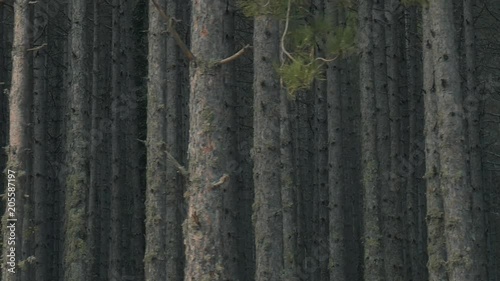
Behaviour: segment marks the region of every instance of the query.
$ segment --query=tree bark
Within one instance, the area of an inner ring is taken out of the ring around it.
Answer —
[[[328,163],[327,167],[328,171],[329,222],[329,280],[346,280],[346,259],[344,229],[345,222],[344,209],[345,206],[344,201],[344,176],[343,153],[344,145],[342,140],[343,136],[342,123],[343,123],[342,84],[341,76],[344,65],[343,60],[330,62],[327,67],[327,80],[326,95],[327,109]],[[329,24],[335,27],[340,25],[340,16],[342,7],[338,1],[330,0],[325,3],[325,16],[330,19]],[[339,36],[333,33],[329,36]]]
[[[403,204],[401,188],[402,188],[399,170],[400,163],[401,113],[400,109],[399,76],[401,55],[400,55],[401,45],[398,40],[403,34],[400,29],[398,20],[403,15],[402,11],[397,0],[386,0],[385,4],[386,10],[386,16],[389,24],[386,28],[387,56],[387,68],[388,94],[390,130],[390,165],[388,187],[385,193],[386,202],[385,207],[386,216],[385,221],[386,240],[385,241],[385,253],[386,259],[385,263],[386,277],[389,280],[406,280],[404,268],[403,251],[403,241],[404,237],[402,209]]]
[[[428,273],[430,281],[447,280],[446,263],[446,243],[444,233],[444,218],[443,199],[440,184],[439,170],[440,170],[438,139],[438,131],[436,97],[433,61],[433,43],[431,35],[431,28],[429,7],[424,7],[422,12],[423,32],[423,68],[425,119],[426,173],[425,175],[427,192],[427,231]]]
[[[29,48],[29,19],[28,0],[23,1],[16,1],[14,4],[14,35],[12,51],[12,76],[9,97],[9,144],[7,152],[8,156],[7,169],[6,207],[3,219],[3,257],[6,257],[4,262],[12,262],[12,265],[2,265],[2,280],[9,281],[18,279],[19,269],[17,265],[22,252],[22,231],[24,199],[29,181],[27,173],[29,156],[28,152],[30,148],[28,137],[30,117],[29,110],[29,65],[27,48]],[[15,204],[9,206],[8,202],[14,202]],[[12,219],[17,219],[17,221],[8,221]],[[10,267],[14,271],[8,271]],[[6,226],[14,226],[10,228]]]
[[[70,11],[72,20],[70,34],[70,46],[71,84],[68,90],[70,116],[67,136],[68,142],[66,143],[68,155],[67,159],[68,173],[66,179],[65,215],[64,266],[64,274],[65,280],[73,280],[78,281],[89,280],[91,255],[88,243],[87,222],[88,216],[87,203],[88,205],[89,165],[90,144],[89,131],[90,101],[88,91],[89,81],[87,65],[88,51],[86,38],[87,18],[87,5],[85,1],[81,0],[72,2]]]
[[[184,201],[182,194],[183,187],[180,184],[180,174],[174,164],[167,161],[166,166],[166,247],[166,256],[167,276],[173,280],[183,280],[183,260],[184,260],[180,206],[183,204],[178,203]],[[166,89],[165,93],[166,119],[166,150],[176,159],[180,159],[180,151],[178,139],[179,131],[179,115],[178,108],[179,88],[177,76],[180,69],[179,63],[177,46],[172,36],[168,36],[166,40]],[[168,0],[166,3],[166,12],[175,13],[177,5],[175,0]]]
[[[282,214],[279,167],[280,163],[280,88],[278,75],[273,68],[279,55],[279,25],[277,20],[265,15],[255,17],[254,30],[254,143],[253,149],[255,198],[253,208],[253,222],[255,230],[256,264],[255,280],[261,281],[266,280],[280,280],[283,268],[283,243]]]
[[[374,58],[372,42],[372,30],[371,26],[373,1],[361,1],[358,9],[359,23],[359,29],[358,33],[360,54],[360,97],[361,121],[362,125],[361,130],[362,176],[362,182],[364,194],[363,199],[364,204],[363,209],[364,219],[363,223],[364,229],[363,237],[364,249],[364,280],[370,281],[383,280],[383,251],[380,215],[380,194],[377,183],[379,167],[379,162],[377,156],[377,134],[376,111],[373,105],[376,104],[374,77]]]
[[[440,184],[443,196],[445,232],[447,255],[447,265],[448,277],[452,280],[474,280],[471,275],[473,242],[470,234],[472,230],[471,201],[471,190],[466,180],[466,155],[464,139],[465,134],[464,127],[464,113],[462,103],[462,95],[460,87],[460,79],[458,67],[458,54],[454,38],[455,30],[453,23],[453,11],[451,2],[444,2],[432,1],[429,8],[432,23],[431,36],[434,42],[433,57],[436,85],[438,133],[440,158]]]
[[[281,175],[280,179],[281,183],[281,187],[283,215],[283,239],[284,279],[292,281],[299,280],[297,274],[297,256],[298,252],[297,243],[297,190],[294,166],[294,144],[292,140],[291,117],[291,108],[293,101],[288,94],[282,92],[281,97],[280,112],[280,147],[281,155],[280,159]]]
[[[234,116],[230,106],[231,96],[227,94],[227,89],[224,83],[224,69],[218,62],[228,56],[224,43],[224,16],[226,5],[225,1],[216,1],[200,0],[192,7],[191,50],[196,58],[191,62],[190,77],[190,83],[191,89],[189,107],[190,111],[190,122],[188,151],[189,159],[189,179],[187,191],[185,195],[188,202],[188,214],[183,226],[186,259],[185,276],[185,281],[200,280],[236,280],[234,264],[227,263],[227,251],[233,247],[232,233],[227,233],[228,225],[234,223],[225,214],[230,211],[224,203],[233,191],[236,183],[234,172],[231,167],[235,157],[231,147],[226,145],[233,143],[234,133],[231,123]]]
[[[146,220],[145,224],[146,236],[146,245],[144,261],[145,267],[145,281],[166,280],[165,228],[166,216],[166,208],[164,184],[166,180],[165,131],[166,133],[165,116],[165,106],[164,91],[166,88],[166,80],[164,79],[166,71],[166,54],[163,21],[153,3],[149,3],[148,66],[147,121],[147,139],[146,143],[147,153],[147,168],[146,179],[147,183],[146,196]],[[161,7],[165,5],[166,0],[157,1]]]
[[[473,11],[473,0],[463,0],[463,25],[465,52],[466,83],[464,97],[465,95],[464,106],[466,111],[467,127],[467,132],[466,137],[468,141],[469,173],[469,178],[472,189],[472,217],[473,225],[472,234],[474,238],[472,276],[473,280],[488,280],[487,273],[487,256],[486,237],[485,214],[485,207],[483,194],[481,149],[480,134],[480,97],[477,89],[476,74],[476,44]]]
[[[46,155],[48,151],[46,133],[47,135],[47,94],[47,53],[44,48],[34,53],[34,82],[33,86],[34,102],[34,129],[33,152],[33,179],[35,223],[35,250],[34,254],[37,259],[35,268],[36,278],[43,280],[49,279],[50,262],[49,253],[51,238],[48,231],[49,223],[48,211],[50,205],[48,201],[50,191],[47,184],[48,173],[46,162]],[[33,44],[39,46],[47,42],[47,19],[44,14],[47,9],[47,4],[38,3],[35,7],[34,30],[34,38],[40,38]]]

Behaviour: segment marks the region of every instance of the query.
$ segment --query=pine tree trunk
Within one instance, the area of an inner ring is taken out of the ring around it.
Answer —
[[[111,216],[111,240],[109,244],[110,249],[108,277],[110,281],[116,281],[121,280],[123,274],[122,270],[127,255],[123,248],[122,241],[126,239],[124,229],[126,229],[124,212],[126,204],[126,197],[125,190],[127,182],[125,178],[127,174],[125,163],[126,159],[125,138],[124,132],[129,129],[124,125],[124,120],[128,117],[125,105],[128,93],[126,71],[124,65],[124,60],[123,55],[125,51],[124,40],[122,32],[124,0],[114,0],[112,3],[112,27],[111,50],[111,97],[112,101],[111,114],[112,118],[111,137],[111,159],[112,163],[111,186],[111,204],[110,208]]]
[[[344,190],[345,213],[344,222],[344,230],[346,258],[346,273],[347,277],[353,280],[359,280],[363,274],[362,268],[363,245],[359,242],[362,238],[362,184],[360,180],[361,176],[361,146],[360,142],[361,130],[361,125],[359,121],[361,119],[360,110],[360,104],[359,87],[357,81],[359,80],[357,59],[351,58],[346,58],[344,63],[345,77],[342,81],[341,93],[342,99],[343,123],[343,135],[342,142],[344,146],[343,151],[343,158],[346,164],[344,171],[344,187],[350,187]]]
[[[166,88],[166,80],[164,79],[166,71],[166,55],[163,19],[160,16],[153,3],[149,3],[148,67],[147,118],[147,139],[146,143],[147,153],[147,168],[146,179],[147,183],[146,196],[146,220],[145,224],[146,238],[146,244],[144,261],[145,267],[145,281],[166,280],[165,226],[166,220],[165,208],[166,208],[164,184],[166,180],[166,172],[165,139],[164,135],[166,131],[165,116],[165,107],[164,92]],[[162,8],[165,4],[166,0],[157,1]]]
[[[280,91],[279,78],[274,68],[276,60],[279,56],[279,28],[278,21],[268,16],[256,16],[254,26],[254,144],[253,148],[255,197],[253,208],[253,221],[255,229],[256,264],[255,280],[259,281],[268,280],[280,280],[283,268],[283,241],[282,214],[279,166],[280,168]]]
[[[345,206],[344,201],[345,184],[344,177],[343,149],[344,149],[342,124],[343,120],[343,114],[341,73],[344,66],[343,61],[339,62],[335,61],[329,64],[327,71],[327,91],[328,113],[328,166],[329,198],[329,224],[330,280],[346,280],[346,249],[344,233],[345,218],[344,213]],[[339,4],[337,3],[327,3],[326,9],[328,14],[334,17],[333,24],[338,25],[337,17],[340,12]]]
[[[344,66],[343,61],[334,61],[328,64],[326,78],[327,126],[328,164],[327,169],[328,175],[329,219],[329,235],[328,239],[329,249],[329,280],[346,280],[346,259],[344,229],[345,222],[344,211],[345,207],[344,200],[344,176],[343,153],[343,130],[342,125],[343,119],[342,86],[341,73]],[[341,7],[339,2],[330,0],[325,3],[325,16],[330,19],[329,24],[332,26],[340,26],[340,21]],[[339,35],[331,32],[330,36],[337,36]]]
[[[29,48],[29,19],[28,0],[24,1],[16,1],[14,4],[14,35],[12,51],[12,76],[9,97],[9,144],[7,152],[8,156],[7,169],[7,178],[5,211],[3,219],[3,251],[4,263],[11,262],[13,263],[2,266],[2,280],[9,281],[18,279],[19,269],[17,266],[22,253],[22,236],[21,232],[23,212],[23,196],[26,192],[27,186],[29,182],[27,174],[29,154],[28,156],[29,144],[28,136],[29,112],[29,65],[27,49]],[[16,203],[13,205],[8,203],[10,202]],[[17,221],[10,221],[13,219],[17,219]],[[11,251],[13,247],[15,251]]]
[[[436,84],[438,135],[439,142],[438,146],[440,154],[440,184],[443,196],[445,232],[447,255],[447,265],[448,277],[452,280],[473,280],[471,274],[473,241],[470,235],[472,230],[471,201],[471,191],[466,180],[466,152],[463,140],[465,133],[464,128],[462,98],[458,68],[458,54],[454,38],[455,30],[453,23],[453,12],[451,2],[431,2],[429,9],[432,23],[431,36],[434,42],[433,49],[433,58]]]
[[[48,95],[46,82],[47,78],[47,51],[43,49],[34,54],[34,83],[33,87],[34,99],[34,130],[33,153],[33,184],[35,207],[34,205],[35,219],[35,255],[37,262],[35,269],[36,277],[42,280],[49,279],[50,262],[49,257],[49,250],[50,236],[48,230],[49,225],[48,221],[49,197],[47,196],[49,193],[47,181],[48,175],[46,164],[46,155],[48,152],[46,133],[47,135],[47,95]],[[47,23],[43,14],[47,8],[47,4],[38,3],[35,7],[35,20],[34,18],[35,31],[34,38],[39,38],[38,42],[34,42],[34,45],[41,45],[47,42],[47,34],[45,30]]]
[[[3,24],[0,24],[0,147],[4,147],[7,145],[8,137],[8,99],[4,92],[6,88],[7,78],[7,54],[8,54],[6,41],[7,37],[7,33],[5,28],[6,24],[5,10],[5,6],[2,2],[0,5],[0,22]],[[4,171],[6,167],[7,158],[6,149],[0,149],[0,170]],[[0,189],[5,190],[6,186],[4,182],[0,182]],[[0,207],[3,211],[3,203]]]
[[[174,164],[167,161],[166,168],[166,248],[166,256],[167,276],[173,280],[183,280],[183,263],[184,257],[183,248],[181,218],[179,203],[184,201],[180,184],[179,174]],[[180,159],[180,152],[178,139],[179,125],[178,100],[180,91],[177,78],[179,69],[178,65],[178,53],[177,46],[172,36],[168,36],[166,40],[166,47],[167,51],[166,58],[166,89],[165,93],[166,109],[166,150],[176,159]],[[175,13],[177,4],[175,0],[167,0],[166,5],[166,11],[170,13]]]
[[[280,127],[281,175],[280,179],[281,183],[281,187],[283,215],[283,248],[284,270],[284,279],[292,281],[299,280],[297,274],[297,256],[298,252],[297,243],[297,206],[296,183],[294,167],[294,148],[292,140],[292,134],[290,116],[292,116],[291,111],[292,101],[290,96],[285,93],[281,93],[280,116]]]
[[[93,257],[90,276],[95,280],[101,280],[102,277],[99,272],[99,267],[101,263],[107,257],[101,255],[101,229],[104,217],[103,211],[106,208],[100,204],[102,189],[106,186],[105,177],[105,163],[107,157],[105,143],[104,129],[102,125],[104,120],[104,105],[105,97],[103,89],[104,85],[101,79],[104,71],[103,64],[104,52],[101,41],[104,37],[102,35],[102,23],[103,13],[101,10],[102,6],[98,0],[93,0],[93,36],[92,69],[92,110],[91,121],[90,176],[89,201],[88,209],[89,215],[88,223],[89,235],[89,243]]]
[[[238,125],[236,121],[236,112],[237,108],[235,107],[237,91],[235,86],[236,80],[236,62],[222,65],[223,70],[225,93],[227,107],[230,117],[228,124],[227,129],[231,135],[227,140],[228,148],[227,146],[228,153],[231,157],[230,162],[226,164],[228,171],[233,176],[232,185],[233,188],[225,190],[224,201],[224,219],[223,232],[226,236],[225,259],[224,265],[228,268],[228,274],[238,280],[242,279],[238,270],[238,263],[237,240],[240,236],[237,232],[237,194],[239,185],[237,168],[240,164],[236,160],[238,159],[237,136],[237,131]],[[224,27],[224,44],[226,54],[233,54],[236,52],[235,25],[235,9],[236,1],[230,0],[225,0],[224,19],[223,17]]]
[[[473,280],[488,280],[487,273],[487,258],[486,235],[484,199],[483,194],[481,149],[480,136],[480,114],[479,116],[480,97],[477,90],[476,81],[476,44],[473,13],[473,0],[463,0],[463,25],[465,52],[466,82],[464,106],[466,110],[467,128],[467,132],[469,159],[469,178],[472,189],[472,215],[473,227],[472,232],[475,239],[473,251],[473,271],[472,276]]]
[[[386,0],[385,4],[386,10],[386,15],[389,24],[386,28],[387,56],[387,69],[388,93],[390,129],[390,164],[388,188],[385,193],[385,197],[387,201],[385,204],[385,229],[386,233],[385,248],[385,267],[387,280],[408,280],[405,276],[403,254],[403,246],[404,232],[402,223],[404,219],[402,215],[403,200],[401,191],[402,187],[402,183],[399,172],[400,160],[401,116],[399,87],[400,55],[401,45],[398,40],[403,34],[400,29],[398,20],[402,15],[402,10],[399,6],[399,1],[395,0]]]
[[[383,274],[383,253],[380,216],[380,194],[377,182],[379,166],[379,162],[377,156],[377,134],[376,111],[373,105],[376,104],[374,77],[374,57],[372,42],[372,30],[371,25],[373,1],[364,1],[360,3],[358,14],[359,16],[359,46],[361,54],[360,61],[360,103],[362,122],[361,134],[362,158],[362,180],[364,195],[363,200],[364,204],[363,208],[364,218],[363,224],[364,228],[363,238],[364,248],[364,280],[371,281],[380,281],[384,279]]]
[[[67,165],[69,169],[66,179],[65,215],[64,266],[64,279],[78,281],[89,280],[91,254],[88,243],[87,223],[88,215],[87,205],[88,201],[89,169],[90,139],[89,135],[90,123],[88,119],[90,115],[90,107],[88,89],[88,71],[87,67],[88,53],[86,36],[87,24],[87,6],[85,1],[74,1],[71,5],[71,15],[70,46],[71,82],[68,93],[69,99],[70,121],[68,125],[67,144]]]
[[[230,198],[236,184],[236,178],[231,168],[234,158],[234,150],[226,144],[233,144],[235,135],[232,126],[234,115],[229,105],[232,98],[228,93],[225,83],[224,67],[216,63],[228,56],[225,45],[224,35],[224,14],[226,10],[226,3],[220,1],[214,2],[206,0],[200,0],[192,7],[191,48],[196,60],[191,62],[190,77],[191,92],[189,105],[190,115],[189,143],[188,147],[189,163],[189,179],[188,186],[185,196],[188,202],[188,214],[183,226],[186,250],[185,281],[206,280],[236,280],[236,271],[235,264],[226,262],[227,251],[233,249],[234,242],[227,230],[233,228],[233,221],[226,214],[232,211],[224,203]]]
[[[425,7],[422,12],[423,32],[423,56],[424,84],[425,122],[426,172],[425,176],[427,192],[427,225],[428,237],[427,241],[428,263],[428,273],[430,281],[447,280],[446,263],[446,243],[444,235],[444,216],[443,201],[439,176],[440,165],[439,160],[437,112],[435,92],[434,84],[433,49],[429,8]]]
[[[405,152],[406,157],[405,162],[407,170],[406,187],[406,226],[408,238],[408,252],[410,261],[409,268],[413,280],[418,281],[422,280],[421,274],[422,274],[418,247],[419,243],[418,226],[418,214],[419,214],[417,174],[417,166],[416,159],[412,156],[416,155],[418,144],[417,113],[417,96],[421,94],[417,92],[417,74],[416,67],[417,61],[416,52],[414,47],[417,43],[417,36],[416,38],[417,26],[416,7],[408,7],[405,16],[406,35],[407,39],[405,48],[406,62],[407,87],[408,117],[408,135],[407,144]]]

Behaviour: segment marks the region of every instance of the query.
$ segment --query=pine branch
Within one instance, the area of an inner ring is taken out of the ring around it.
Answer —
[[[222,61],[217,62],[216,65],[220,65],[229,63],[237,59],[243,55],[247,50],[252,48],[253,47],[247,44],[246,46],[245,46],[240,50],[236,53],[231,56],[221,60]]]
[[[187,178],[189,177],[189,173],[188,172],[185,168],[185,167],[180,164],[167,150],[165,150],[165,154],[166,154],[168,159],[185,178]]]
[[[36,51],[41,49],[45,47],[46,45],[47,47],[47,43],[43,43],[42,45],[27,49],[27,51]]]
[[[291,0],[288,0],[287,12],[286,17],[285,26],[280,42],[282,53],[281,57],[282,65],[285,63],[285,60],[282,55],[284,54],[290,59],[293,61],[295,61],[295,60],[291,54],[286,50],[285,45],[285,40],[286,34],[288,31],[289,22],[291,6]]]
[[[186,168],[179,163],[175,158],[173,155],[171,155],[169,151],[165,149],[164,152],[167,157],[167,160],[173,164],[180,174],[187,178],[189,177],[189,173]],[[142,143],[147,147],[147,145],[148,145],[146,141],[139,139],[136,140]]]
[[[167,23],[167,30],[174,39],[181,50],[189,61],[195,61],[196,59],[192,52],[190,51],[184,42],[180,37],[173,25],[174,25],[174,19],[168,15],[163,11],[159,5],[155,0],[151,0],[155,7],[163,18],[164,18]]]
[[[229,180],[229,178],[230,178],[228,174],[223,174],[223,175],[217,182],[213,182],[210,188],[210,190],[212,190],[220,186],[225,183],[225,182]]]

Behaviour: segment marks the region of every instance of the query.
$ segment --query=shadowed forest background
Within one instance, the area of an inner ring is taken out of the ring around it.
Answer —
[[[246,281],[426,281],[500,281],[500,1],[490,0],[95,0],[0,0],[0,147],[2,210],[2,281],[123,281],[127,280]],[[15,217],[15,233],[8,226]]]

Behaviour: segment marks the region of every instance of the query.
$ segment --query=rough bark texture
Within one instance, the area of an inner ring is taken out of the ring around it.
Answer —
[[[184,200],[182,194],[183,189],[177,168],[171,161],[167,161],[166,182],[166,257],[167,275],[169,279],[176,280],[183,280],[184,259],[182,235],[181,207]],[[166,149],[175,159],[179,160],[181,155],[178,138],[180,130],[179,98],[178,71],[180,70],[177,46],[172,36],[168,36],[166,44],[166,89],[165,93],[166,109]],[[166,9],[167,13],[175,13],[177,5],[175,0],[167,0]]]
[[[405,148],[405,153],[406,157],[405,162],[407,171],[406,184],[406,224],[408,243],[408,252],[410,261],[408,264],[412,280],[418,281],[422,280],[422,272],[418,247],[420,242],[418,232],[419,234],[418,217],[419,212],[418,195],[417,168],[418,164],[417,160],[414,156],[418,154],[418,133],[417,122],[418,100],[420,93],[417,89],[417,54],[414,46],[417,44],[417,12],[416,7],[412,6],[407,8],[405,16],[405,35],[407,39],[405,48],[406,64],[407,94],[406,99],[408,103],[408,136],[407,145]]]
[[[291,120],[291,108],[293,101],[288,94],[282,92],[281,96],[280,113],[281,111],[280,123],[280,141],[281,161],[280,165],[281,169],[281,186],[283,217],[283,249],[284,271],[284,279],[292,281],[298,280],[297,271],[297,213],[296,182],[293,162],[294,156],[294,149],[292,139]]]
[[[103,104],[103,100],[102,91],[99,86],[101,86],[99,82],[99,71],[102,70],[99,64],[100,58],[102,51],[99,45],[100,24],[99,1],[93,0],[93,27],[92,50],[92,87],[91,124],[90,165],[90,176],[89,199],[88,209],[89,215],[88,221],[89,239],[90,248],[93,258],[90,270],[91,270],[90,277],[95,280],[99,280],[99,263],[101,258],[99,254],[100,237],[99,232],[99,228],[100,216],[98,200],[98,191],[102,186],[102,169],[104,168],[102,164],[105,156],[99,149],[102,149],[102,131],[100,131],[100,122],[102,119],[103,110],[99,105]]]
[[[437,102],[439,151],[440,155],[440,184],[443,197],[446,246],[448,257],[447,263],[448,277],[452,280],[474,280],[471,275],[472,263],[472,254],[473,244],[471,235],[472,227],[471,204],[471,191],[466,179],[466,155],[464,139],[465,134],[464,127],[464,113],[462,103],[462,95],[460,87],[460,79],[458,67],[458,55],[454,39],[455,29],[453,25],[453,11],[451,2],[445,2],[431,1],[429,9],[432,23],[431,36],[434,42],[433,47],[433,58],[435,74],[435,82]]]
[[[344,190],[345,214],[344,228],[345,232],[346,258],[346,275],[354,280],[359,280],[363,274],[362,266],[363,246],[360,242],[362,238],[362,203],[362,182],[360,181],[361,175],[361,152],[360,137],[361,139],[360,106],[359,90],[358,82],[357,59],[351,58],[346,58],[344,63],[345,67],[346,78],[342,80],[342,104],[345,115],[343,127],[343,135],[342,142],[345,147],[343,152],[346,166],[344,175],[346,189]]]
[[[227,252],[233,245],[232,233],[228,233],[226,224],[233,223],[226,215],[229,210],[224,203],[235,187],[236,179],[231,168],[235,156],[232,147],[227,145],[233,143],[234,132],[231,126],[233,115],[230,104],[231,96],[227,94],[224,82],[223,67],[216,63],[228,56],[224,43],[224,16],[226,5],[225,1],[217,1],[199,0],[192,8],[191,43],[191,50],[196,57],[195,61],[191,61],[190,78],[191,89],[189,106],[190,112],[190,122],[188,151],[189,163],[189,180],[188,187],[185,197],[188,202],[188,214],[183,226],[186,250],[185,281],[236,280],[234,264],[226,262]]]
[[[374,67],[371,24],[373,2],[370,0],[360,2],[358,13],[359,17],[359,34],[358,32],[360,55],[360,82],[361,134],[362,171],[363,199],[363,209],[364,219],[363,223],[364,231],[363,235],[364,251],[364,280],[371,281],[380,281],[384,279],[383,272],[383,250],[380,220],[380,194],[377,183],[379,164],[377,156],[377,133],[376,112],[374,104],[376,104],[374,82]]]
[[[165,280],[166,276],[165,229],[165,196],[164,184],[166,177],[166,162],[164,138],[165,130],[165,107],[164,92],[166,88],[166,82],[164,78],[166,67],[165,61],[166,55],[164,31],[161,17],[152,2],[149,3],[149,27],[148,42],[149,46],[148,59],[148,75],[149,79],[148,83],[147,110],[147,168],[146,179],[147,183],[146,194],[146,220],[145,224],[146,234],[146,245],[144,261],[145,269],[145,281]],[[162,8],[166,1],[157,1]]]
[[[33,113],[34,123],[33,150],[33,179],[35,222],[35,250],[34,254],[37,260],[35,268],[36,272],[36,277],[41,280],[45,280],[49,279],[50,261],[49,256],[50,238],[48,215],[49,205],[49,192],[47,182],[48,175],[46,162],[47,146],[46,140],[47,126],[47,98],[48,94],[47,89],[47,51],[43,49],[34,54],[34,75],[33,88],[34,102]],[[43,13],[48,5],[40,3],[35,6],[34,31],[34,38],[38,38],[38,42],[32,42],[36,45],[41,45],[47,41],[47,35],[46,31],[47,25]]]
[[[447,280],[446,263],[446,243],[444,233],[444,216],[443,201],[439,176],[440,165],[439,160],[438,133],[436,98],[433,59],[433,47],[431,35],[431,27],[428,7],[424,7],[422,12],[423,32],[423,56],[424,84],[425,128],[426,172],[425,176],[427,192],[427,234],[428,270],[429,281],[434,281]]]
[[[333,281],[337,280],[341,281],[346,279],[346,260],[344,230],[345,219],[344,214],[344,181],[343,144],[342,139],[343,135],[342,124],[343,120],[342,89],[341,77],[343,61],[336,61],[329,63],[327,70],[327,85],[326,89],[327,109],[328,161],[327,170],[328,168],[329,226],[329,235],[328,239],[329,255],[329,279]],[[332,20],[329,23],[333,26],[339,25],[340,6],[339,1],[331,0],[325,2],[325,15]],[[337,34],[333,33],[329,36],[337,36]]]
[[[7,165],[6,207],[3,219],[3,257],[5,257],[2,267],[2,280],[9,281],[14,281],[18,276],[20,270],[17,266],[22,252],[22,241],[23,237],[21,232],[23,211],[23,198],[27,188],[28,181],[27,172],[29,144],[28,136],[29,112],[29,65],[27,49],[29,48],[29,19],[28,0],[24,1],[16,1],[14,4],[14,35],[12,51],[12,77],[9,98],[9,145],[7,150],[8,160]],[[12,253],[11,248],[15,248],[13,266],[9,266],[5,263],[11,260]],[[15,226],[15,234],[12,235],[11,228],[7,228],[10,224]],[[15,205],[10,208],[7,202],[15,202]],[[13,269],[16,273],[8,272],[9,268]],[[9,221],[9,219],[17,219],[17,221]],[[13,236],[13,239],[8,239]]]
[[[124,85],[126,82],[125,77],[123,77],[124,69],[122,54],[124,52],[122,43],[121,36],[126,36],[121,34],[123,1],[121,0],[114,0],[112,3],[112,23],[111,54],[112,59],[111,74],[111,97],[112,101],[111,114],[112,119],[111,136],[111,166],[112,170],[111,179],[111,204],[110,208],[111,214],[111,228],[109,248],[109,264],[108,277],[110,281],[116,281],[122,278],[122,268],[126,255],[121,244],[124,234],[123,229],[125,221],[123,214],[125,207],[125,183],[126,185],[125,154],[126,151],[124,145],[125,139],[122,133],[127,129],[123,122],[125,112],[122,109],[127,89]]]
[[[399,26],[399,19],[402,15],[402,9],[399,5],[399,1],[395,0],[385,0],[386,17],[389,24],[386,27],[385,33],[387,48],[387,67],[388,95],[390,138],[390,153],[389,157],[390,165],[387,187],[384,191],[384,206],[385,212],[384,217],[385,239],[385,268],[387,280],[406,280],[404,272],[403,247],[403,242],[404,234],[403,227],[401,181],[399,171],[400,167],[400,140],[401,136],[400,123],[401,118],[400,105],[399,77],[400,65],[400,39],[403,34]]]
[[[255,197],[253,207],[254,213],[252,218],[255,230],[256,263],[255,280],[261,281],[266,280],[280,280],[283,268],[283,241],[281,203],[280,176],[279,170],[280,164],[280,93],[279,78],[274,68],[279,55],[279,30],[278,21],[268,16],[259,16],[255,17],[253,45],[254,49],[254,145],[253,149]]]
[[[8,54],[7,45],[7,33],[6,27],[5,6],[2,2],[0,5],[0,74],[0,147],[4,147],[7,145],[8,135],[8,101],[7,97],[4,93],[6,86],[8,76],[7,63]],[[0,149],[0,171],[4,171],[7,160],[7,155],[5,149]],[[0,183],[0,189],[3,190],[5,189],[5,183]],[[3,211],[3,205],[0,204],[0,207]]]
[[[466,83],[464,97],[464,106],[466,111],[467,127],[467,133],[466,137],[468,141],[469,171],[468,177],[472,190],[472,219],[473,225],[472,234],[474,238],[472,276],[473,280],[488,280],[487,273],[487,255],[486,238],[484,193],[482,179],[482,165],[480,135],[480,96],[477,90],[476,79],[477,74],[476,67],[476,43],[473,13],[473,0],[463,0],[463,22],[465,53]]]
[[[223,222],[224,220],[223,230],[225,242],[224,264],[228,271],[228,275],[237,280],[243,279],[241,272],[238,271],[239,262],[237,243],[240,233],[237,229],[237,205],[237,195],[240,185],[238,182],[238,166],[241,164],[238,162],[237,133],[238,126],[236,109],[235,105],[237,92],[235,87],[236,81],[236,61],[222,65],[224,88],[224,100],[226,107],[228,122],[226,124],[228,133],[230,137],[225,140],[227,147],[227,152],[230,156],[226,165],[227,173],[232,175],[231,188],[225,190],[223,199],[224,209]],[[224,40],[222,44],[225,48],[225,52],[226,56],[233,55],[236,51],[237,42],[235,36],[235,11],[237,3],[233,0],[224,0],[223,27],[223,32]]]
[[[70,119],[67,127],[68,131],[67,136],[69,141],[66,143],[68,154],[67,160],[68,172],[66,180],[65,216],[64,221],[65,225],[64,256],[64,279],[78,281],[89,280],[91,254],[88,243],[87,222],[87,203],[88,199],[90,140],[88,132],[90,128],[88,120],[90,113],[90,102],[88,90],[89,72],[87,68],[88,52],[86,37],[87,19],[87,6],[84,0],[72,2],[70,11],[72,20],[70,34],[70,46],[71,82],[68,93],[69,98],[68,102]]]

